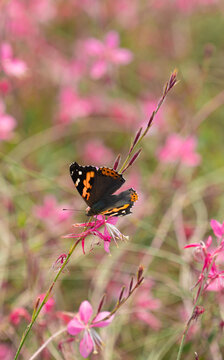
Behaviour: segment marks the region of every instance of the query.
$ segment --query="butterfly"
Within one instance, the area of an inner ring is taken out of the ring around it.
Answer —
[[[75,162],[70,165],[70,174],[76,188],[89,207],[86,210],[87,217],[100,214],[108,216],[124,216],[131,213],[130,209],[138,198],[136,191],[131,188],[115,195],[114,192],[116,191],[124,184],[125,180],[121,174],[110,168],[104,167],[97,168],[93,166],[81,166]]]

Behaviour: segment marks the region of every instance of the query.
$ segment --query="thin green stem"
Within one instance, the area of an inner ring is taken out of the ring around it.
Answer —
[[[14,359],[15,360],[17,360],[19,355],[28,335],[32,328],[43,307],[46,303],[52,291],[57,280],[63,271],[69,260],[72,254],[76,248],[78,244],[82,241],[83,237],[81,235],[80,237],[71,247],[65,260],[63,264],[56,275],[52,283],[48,289],[44,298],[40,305],[36,311],[34,309],[34,311],[31,322],[30,323],[27,327],[23,335]],[[87,226],[86,226],[83,232],[85,232],[87,228]],[[92,219],[92,216],[89,221],[89,223]]]

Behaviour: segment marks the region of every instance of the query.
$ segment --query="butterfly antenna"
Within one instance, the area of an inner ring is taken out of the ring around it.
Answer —
[[[66,211],[78,211],[83,212],[83,210],[74,209],[70,209],[64,208],[61,210]]]

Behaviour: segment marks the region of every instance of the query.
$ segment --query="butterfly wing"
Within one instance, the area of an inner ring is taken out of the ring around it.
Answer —
[[[117,173],[115,170],[108,168],[104,167],[97,169],[92,166],[88,166],[82,167],[75,162],[70,165],[70,173],[73,181],[78,191],[85,201],[89,207],[98,202],[102,198],[110,194],[113,194],[116,190],[120,188],[125,181],[122,175]]]
[[[107,216],[124,216],[131,213],[131,209],[134,204],[134,202],[138,200],[138,196],[136,192],[136,191],[131,188],[117,195],[109,195],[101,199],[95,204],[93,206],[89,211],[87,215],[101,214]]]

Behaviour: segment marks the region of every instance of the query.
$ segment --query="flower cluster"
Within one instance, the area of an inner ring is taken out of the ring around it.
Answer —
[[[213,219],[211,222],[211,227],[217,240],[215,245],[213,241],[212,236],[209,236],[205,244],[203,241],[197,243],[193,243],[185,246],[185,248],[195,248],[195,256],[196,260],[203,263],[203,266],[198,278],[198,280],[195,286],[198,286],[198,290],[197,297],[198,297],[200,293],[206,289],[212,291],[218,291],[223,290],[224,286],[224,271],[220,269],[219,262],[220,258],[224,256],[224,225]]]
[[[82,238],[82,245],[83,253],[85,253],[84,244],[85,246],[85,241],[86,237],[90,235],[98,237],[99,239],[103,241],[104,246],[104,250],[108,253],[110,252],[109,249],[111,241],[112,240],[114,241],[117,246],[117,241],[122,240],[128,240],[128,236],[124,236],[116,227],[115,224],[117,223],[118,219],[117,217],[110,217],[106,218],[105,216],[99,215],[95,217],[93,221],[86,223],[80,223],[72,225],[76,228],[83,227],[87,229],[83,231],[84,232],[78,234],[72,233],[64,236],[64,238]],[[99,230],[103,225],[105,227],[104,228],[103,232]]]

